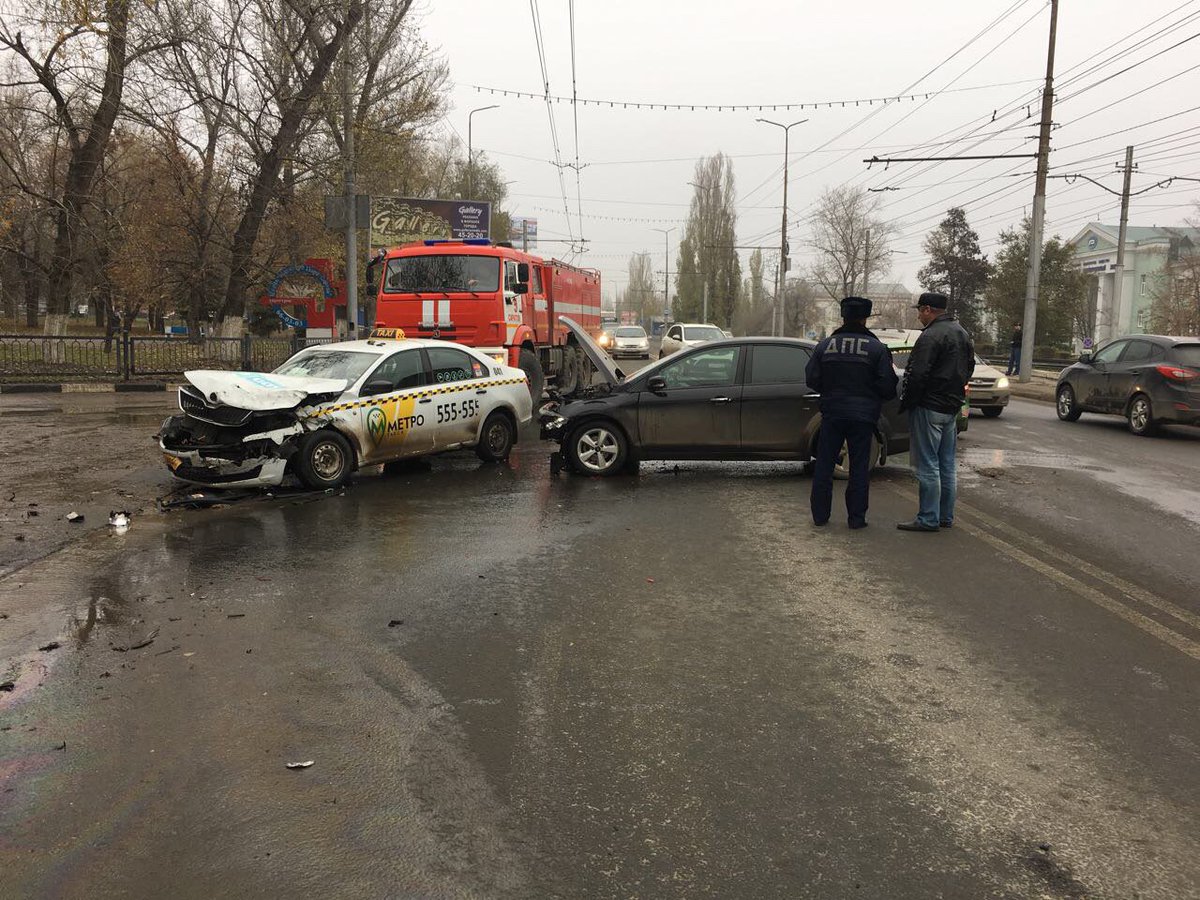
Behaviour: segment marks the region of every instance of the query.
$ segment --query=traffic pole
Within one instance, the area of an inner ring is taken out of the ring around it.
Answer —
[[[1126,146],[1123,187],[1121,197],[1121,206],[1117,258],[1114,277],[1114,294],[1112,311],[1113,315],[1109,321],[1109,332],[1108,337],[1112,338],[1117,336],[1125,330],[1126,321],[1124,295],[1124,266],[1129,205],[1130,201],[1131,179],[1133,168],[1133,145]]]

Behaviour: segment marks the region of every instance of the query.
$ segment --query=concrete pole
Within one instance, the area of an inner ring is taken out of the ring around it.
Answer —
[[[669,309],[669,234],[676,229],[677,225],[667,229],[657,228],[650,229],[661,232],[664,236],[664,323],[670,318]]]
[[[1124,176],[1122,193],[1117,258],[1114,276],[1114,294],[1113,311],[1116,321],[1110,320],[1110,337],[1115,337],[1126,331],[1126,327],[1128,316],[1124,296],[1124,277],[1126,241],[1134,147],[1131,145],[1126,147],[1126,154],[1124,166]]]
[[[866,297],[868,292],[870,259],[870,228],[867,228],[865,233],[864,250],[864,266],[862,292],[862,296]]]
[[[473,155],[472,136],[473,115],[478,112],[498,108],[500,105],[494,104],[487,106],[473,109],[469,112],[468,119],[468,154],[467,177],[467,195],[466,200],[473,200]]]
[[[701,322],[706,324],[708,321],[708,304],[709,286],[707,276],[705,276],[703,283],[703,306]]]
[[[783,324],[782,307],[784,290],[788,265],[787,214],[788,209],[787,202],[789,160],[789,140],[790,128],[805,123],[807,119],[794,122],[786,125],[759,117],[756,121],[778,127],[784,131],[785,141],[783,176],[783,204],[781,221],[780,260],[777,271],[775,308],[772,320],[772,337],[781,333]]]
[[[356,194],[355,173],[354,118],[351,90],[352,83],[351,66],[352,62],[351,43],[348,35],[344,45],[343,79],[344,173],[344,188],[346,211],[345,252],[345,281],[347,321],[347,337],[352,340],[357,338],[358,303]]]
[[[1021,354],[1019,370],[1019,382],[1026,383],[1031,380],[1036,328],[1045,209],[1045,200],[1053,103],[1053,78],[1056,35],[1059,0],[1051,0],[1051,11],[1046,75],[1042,101],[1037,168],[1031,230],[1029,240],[1026,293]]]

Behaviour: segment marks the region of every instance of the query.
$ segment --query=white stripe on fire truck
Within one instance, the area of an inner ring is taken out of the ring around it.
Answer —
[[[437,322],[444,325],[451,323],[450,308],[450,300],[437,300]]]
[[[421,324],[425,324],[434,322],[434,300],[422,300],[422,313]]]

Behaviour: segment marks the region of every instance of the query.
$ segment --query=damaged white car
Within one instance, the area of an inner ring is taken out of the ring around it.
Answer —
[[[298,353],[272,373],[203,370],[187,372],[179,393],[181,413],[165,420],[158,439],[171,474],[182,482],[213,487],[278,486],[289,473],[314,490],[342,485],[357,468],[470,447],[485,461],[506,460],[518,437],[518,428],[532,417],[532,403],[524,372],[468,347],[439,340],[369,339],[310,347]]]

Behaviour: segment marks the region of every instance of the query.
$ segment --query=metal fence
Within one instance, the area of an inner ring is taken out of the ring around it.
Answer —
[[[289,339],[256,337],[191,339],[187,337],[120,335],[111,336],[56,336],[0,334],[0,382],[79,380],[133,380],[180,376],[185,370],[216,369],[251,371],[271,371],[305,346],[328,342],[328,339],[307,339],[295,336]]]

